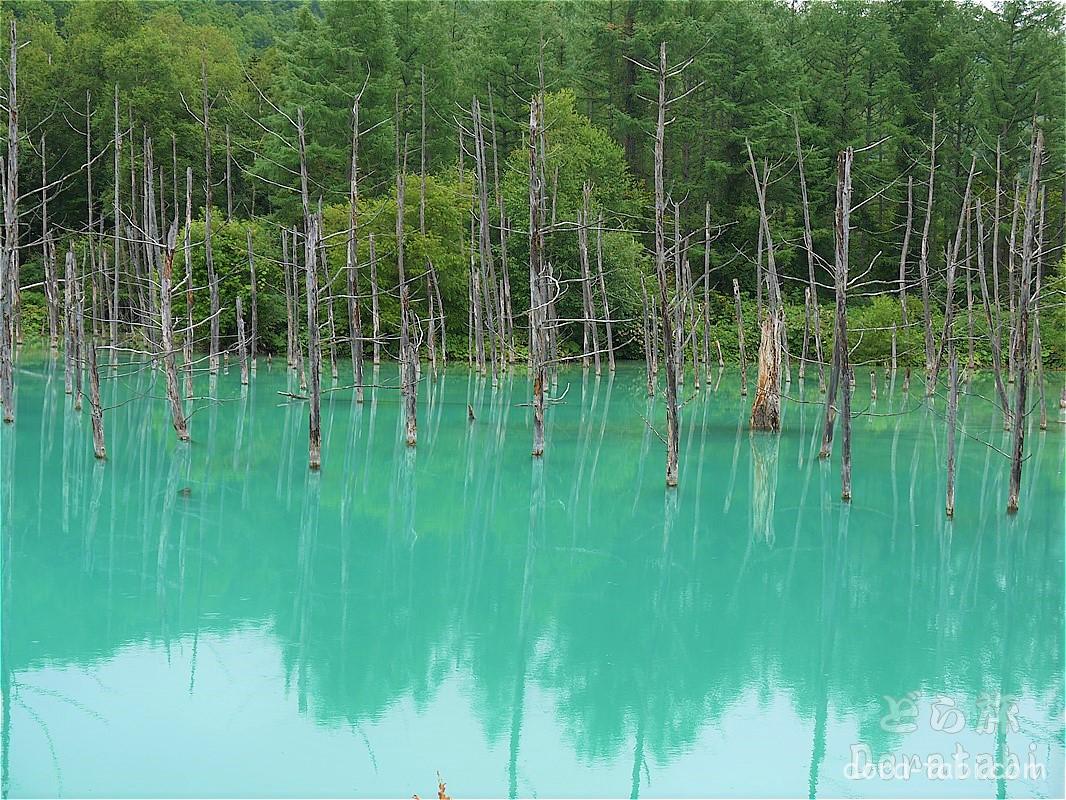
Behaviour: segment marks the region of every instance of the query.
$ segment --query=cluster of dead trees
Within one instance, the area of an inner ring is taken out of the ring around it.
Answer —
[[[405,263],[405,198],[409,190],[410,137],[396,134],[396,285],[379,286],[375,237],[367,234],[368,265],[360,264],[360,90],[351,108],[351,156],[346,230],[327,234],[320,196],[312,197],[303,109],[289,115],[255,87],[286,127],[270,132],[296,156],[300,221],[278,229],[280,261],[255,252],[250,230],[247,243],[248,308],[235,301],[237,343],[222,347],[220,281],[213,254],[213,101],[202,69],[202,97],[184,107],[204,131],[203,240],[193,241],[193,170],[184,163],[184,197],[179,197],[179,153],[170,141],[170,183],[155,156],[157,143],[122,120],[118,88],[114,95],[115,135],[101,147],[92,141],[91,97],[84,110],[86,211],[80,255],[70,240],[59,275],[56,237],[71,231],[52,228],[47,203],[71,176],[49,177],[42,134],[40,188],[19,193],[20,146],[32,140],[20,127],[17,82],[17,30],[11,23],[7,96],[7,147],[2,166],[4,218],[0,265],[0,399],[5,423],[15,421],[15,356],[20,339],[20,290],[44,288],[50,347],[64,354],[66,391],[79,411],[87,372],[95,454],[106,457],[100,372],[116,371],[123,353],[162,371],[172,423],[178,440],[188,441],[196,371],[214,376],[235,357],[243,385],[254,378],[260,353],[257,262],[280,266],[286,302],[286,364],[300,390],[283,393],[308,404],[308,464],[313,471],[321,468],[321,401],[324,391],[351,390],[361,403],[367,383],[363,363],[381,364],[384,345],[395,345],[407,445],[418,443],[418,390],[425,360],[434,379],[447,361],[445,308],[435,265]],[[960,387],[959,350],[968,348],[966,376],[974,374],[974,317],[982,312],[991,331],[996,403],[1011,434],[1009,510],[1017,509],[1031,377],[1035,378],[1042,426],[1046,426],[1038,312],[1045,244],[1042,134],[1034,123],[1029,170],[1015,182],[1006,259],[1001,258],[1003,208],[997,147],[995,195],[990,203],[973,188],[978,159],[973,159],[954,236],[945,248],[943,330],[934,332],[930,229],[935,185],[937,136],[934,116],[916,282],[911,278],[910,244],[915,217],[913,178],[908,179],[907,222],[903,233],[898,282],[868,281],[869,267],[854,276],[848,258],[853,209],[852,184],[854,157],[878,145],[838,153],[833,258],[828,262],[815,252],[799,124],[795,121],[796,163],[807,271],[799,379],[813,366],[825,401],[821,456],[831,455],[836,421],[840,416],[842,498],[851,498],[851,409],[855,375],[847,319],[848,295],[899,294],[903,326],[921,326],[924,342],[925,394],[935,396],[941,371],[948,371],[948,515],[954,512],[954,432]],[[491,86],[486,121],[479,97],[455,116],[462,172],[471,158],[474,178],[470,200],[468,357],[471,367],[494,382],[519,362],[519,333],[525,327],[532,392],[532,455],[545,452],[545,414],[554,401],[561,364],[579,361],[584,369],[615,370],[618,345],[606,287],[603,249],[604,213],[592,207],[593,186],[585,181],[576,220],[557,220],[549,170],[543,77],[530,100],[527,136],[528,222],[525,232],[507,216],[502,197]],[[669,66],[665,41],[655,64],[635,63],[655,76],[653,285],[641,280],[643,345],[648,397],[661,393],[665,409],[666,485],[678,486],[680,429],[688,360],[695,392],[725,365],[720,343],[711,336],[711,245],[727,224],[713,224],[707,203],[702,230],[682,232],[681,205],[668,195],[664,154],[670,107],[699,87],[672,96],[670,87],[692,62]],[[747,151],[759,214],[756,274],[759,343],[750,428],[775,435],[782,427],[782,399],[793,375],[767,190],[777,165],[758,161],[749,143]],[[529,301],[525,325],[512,297],[507,238],[513,233],[528,236]],[[548,258],[547,236],[576,236],[580,278],[563,281]],[[93,183],[93,167],[110,152],[114,159],[110,232]],[[418,226],[426,232],[426,90],[422,72]],[[44,268],[43,287],[19,283],[19,253],[40,247]],[[748,393],[748,369],[739,283],[733,279],[742,396]],[[399,299],[399,337],[382,333],[380,301],[386,293]],[[832,288],[835,304],[828,357],[819,312],[819,292]],[[42,221],[39,241],[20,242],[20,215],[32,206]],[[581,318],[561,318],[558,300],[574,287],[581,292]],[[226,130],[225,182],[227,219],[232,216],[232,158]],[[351,352],[352,383],[338,387],[338,350]],[[915,283],[921,289],[922,320],[908,320],[906,300]],[[193,249],[202,249],[207,286],[196,286],[191,265]],[[563,355],[559,339],[580,328],[580,354]],[[703,242],[702,273],[689,263],[690,244]],[[344,248],[343,265],[331,271],[327,250]],[[185,274],[173,272],[180,229]],[[194,300],[207,293],[209,313],[197,319]],[[1007,308],[1001,303],[1000,266],[1006,260]],[[964,318],[955,292],[960,273],[965,285]],[[896,329],[886,372],[897,370]],[[348,331],[337,326],[336,304],[347,311]],[[322,370],[330,369],[333,386],[323,390]],[[121,157],[129,145],[128,185]],[[871,397],[876,398],[876,373],[871,371]]]

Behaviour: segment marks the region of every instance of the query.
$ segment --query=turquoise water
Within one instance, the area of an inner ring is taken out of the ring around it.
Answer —
[[[323,402],[323,472],[307,472],[306,406],[277,394],[291,388],[282,364],[261,362],[252,386],[242,391],[236,368],[218,378],[217,402],[197,401],[189,446],[177,443],[169,423],[161,372],[126,364],[103,384],[108,460],[94,462],[88,414],[71,412],[59,366],[23,357],[17,377],[18,420],[2,430],[2,564],[3,792],[9,796],[434,795],[438,770],[455,796],[1061,796],[1063,792],[1064,435],[1056,402],[1046,433],[1032,426],[1019,515],[1005,515],[1007,480],[1006,440],[991,403],[991,383],[978,378],[962,405],[956,517],[946,521],[944,404],[882,385],[875,403],[860,376],[855,403],[853,502],[840,502],[839,444],[831,462],[817,460],[821,407],[815,381],[790,386],[780,438],[747,433],[748,405],[731,370],[683,407],[680,490],[664,490],[664,447],[641,416],[663,429],[661,404],[648,408],[641,366],[622,365],[614,378],[562,372],[563,402],[549,407],[544,463],[532,461],[528,382],[522,373],[494,387],[458,368],[420,386],[418,449],[404,447],[397,390],[370,389],[362,407],[340,390]],[[862,778],[862,755],[952,759],[957,746],[1002,765],[1015,753],[1023,774],[1016,778]],[[383,366],[375,382],[395,384],[395,368]]]

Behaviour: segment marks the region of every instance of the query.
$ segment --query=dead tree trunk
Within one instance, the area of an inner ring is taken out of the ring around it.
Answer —
[[[670,303],[666,265],[665,218],[666,205],[664,183],[664,153],[667,98],[666,93],[666,79],[673,76],[667,69],[666,44],[664,40],[659,47],[657,120],[654,149],[655,229],[655,258],[660,300],[664,363],[667,367],[666,386],[667,450],[666,483],[669,488],[678,486],[679,426],[678,384],[679,360],[675,352],[674,312]]]
[[[929,289],[929,235],[933,210],[933,197],[936,162],[936,111],[932,116],[932,129],[930,149],[930,159],[926,208],[919,260],[919,269],[922,294],[925,355],[925,367],[927,394],[931,394],[934,350]]]
[[[48,214],[48,190],[46,148],[46,137],[42,134],[40,142],[41,160],[41,196],[42,259],[44,274],[44,282],[48,319],[50,348],[54,351],[58,349],[59,311],[58,283],[56,274],[55,249]],[[116,245],[116,267],[117,265],[117,243]]]
[[[642,294],[642,320],[643,350],[645,357],[645,363],[647,394],[650,398],[655,392],[655,380],[652,357],[652,342],[655,335],[655,329],[652,323],[648,294],[644,278],[642,274],[640,278]]]
[[[1022,249],[1021,280],[1017,308],[1017,342],[1015,347],[1016,381],[1015,407],[1012,436],[1012,451],[1007,512],[1014,513],[1018,508],[1023,457],[1024,433],[1024,422],[1027,400],[1027,374],[1025,353],[1028,342],[1030,287],[1030,276],[1033,257],[1033,245],[1036,208],[1043,143],[1043,132],[1037,129],[1030,165],[1029,185],[1026,197],[1025,220]]]
[[[953,342],[949,342],[949,393],[947,411],[947,479],[946,502],[946,515],[950,518],[954,516],[955,500],[956,444],[956,426],[958,399],[958,360],[956,350]]]
[[[984,235],[981,198],[976,199],[977,249],[977,267],[984,310],[990,333],[990,345],[995,386],[1006,425],[1010,415],[1009,399],[1002,378],[1001,333],[998,316],[994,319],[990,303],[984,261]]]
[[[605,281],[603,265],[603,219],[602,214],[598,217],[597,224],[596,251],[598,279],[605,322],[608,355],[609,369],[613,373],[616,367],[611,316]]]
[[[13,17],[10,23],[10,46],[8,66],[8,93],[5,99],[8,109],[7,158],[3,176],[4,200],[4,237],[0,261],[0,357],[0,401],[4,423],[12,423],[15,417],[14,396],[14,368],[13,357],[19,284],[18,275],[18,215],[19,123],[17,97],[17,54],[18,50],[16,22]]]
[[[745,346],[744,325],[741,300],[738,280],[733,278],[733,287],[738,336],[738,355],[741,374],[741,380],[740,393],[742,397],[747,395],[747,370],[745,350]]]
[[[913,177],[908,175],[907,206],[907,212],[904,235],[901,253],[899,272],[899,295],[901,310],[901,323],[905,328],[908,324],[906,300],[906,267],[913,216]]]
[[[497,136],[491,83],[488,89],[493,155],[494,180],[496,191],[496,201],[500,216],[500,259],[503,284],[503,299],[508,343],[508,360],[512,363],[516,360],[514,328],[514,317],[509,277],[507,246],[508,226],[503,199],[498,167],[498,155]],[[438,308],[443,312],[440,302],[439,287],[437,291]]]
[[[848,362],[848,357],[845,346],[843,356],[844,364],[842,368],[842,384],[841,434],[841,496],[843,501],[850,502],[852,496],[851,471],[851,402],[853,373]]]
[[[593,357],[596,376],[601,373],[598,337],[592,291],[588,247],[588,224],[590,212],[591,184],[586,181],[583,186],[583,200],[582,207],[579,211],[578,228],[578,243],[584,319],[583,326],[583,347],[582,356],[583,366],[588,369],[590,352]]]
[[[73,332],[75,307],[74,292],[74,272],[75,266],[73,246],[69,244],[65,259],[63,310],[64,346],[64,376],[65,392],[68,396],[73,394],[74,351],[75,345]]]
[[[824,391],[825,387],[823,350],[820,329],[820,317],[818,309],[818,301],[814,254],[808,195],[804,169],[803,154],[798,125],[798,118],[795,114],[793,118],[797,152],[797,161],[800,183],[804,222],[804,246],[807,253],[809,289],[811,298],[812,317],[816,359],[818,366],[819,388]]]
[[[309,469],[319,471],[321,464],[320,373],[321,364],[320,337],[318,318],[318,282],[316,264],[318,229],[317,217],[309,214],[305,220],[307,225],[305,244],[305,270],[308,338],[309,402]]]
[[[401,324],[400,339],[401,375],[405,416],[405,438],[407,446],[412,447],[417,444],[417,347],[411,336],[411,327],[410,289],[405,276],[404,261],[404,216],[407,150],[407,140],[404,136],[401,153],[398,158],[399,168],[397,175],[397,206],[396,229],[397,266],[399,283]],[[397,147],[401,146],[398,138]]]
[[[177,227],[174,223],[168,232],[163,264],[160,273],[160,312],[162,350],[167,394],[171,409],[172,423],[179,440],[186,441],[190,439],[181,399],[176,362],[176,353],[174,339],[174,326],[172,309],[173,263],[176,246]]]
[[[370,233],[368,237],[370,268],[371,292],[372,329],[373,345],[373,362],[375,366],[380,364],[381,341],[380,332],[379,295],[377,277],[377,264],[374,233]]]
[[[186,398],[193,399],[193,344],[194,318],[192,268],[191,226],[192,218],[192,168],[187,166],[186,177],[186,197],[184,241],[183,239],[185,271],[186,324],[183,345],[185,389]]]
[[[249,381],[249,362],[244,320],[241,297],[238,295],[235,299],[238,348],[238,357],[240,362],[241,376],[241,385],[248,385]]]
[[[836,395],[839,382],[843,379],[847,382],[846,392],[850,391],[849,361],[846,313],[846,297],[849,263],[850,218],[851,200],[851,169],[853,152],[850,147],[838,154],[837,198],[835,220],[835,252],[834,275],[836,306],[832,368],[830,374],[824,419],[823,438],[819,457],[828,458],[832,448]],[[850,397],[844,400],[850,403]]]
[[[220,329],[220,307],[218,277],[214,268],[211,225],[212,221],[212,174],[211,165],[210,110],[207,89],[206,66],[202,59],[201,65],[203,112],[202,125],[204,133],[205,173],[205,243],[205,264],[209,287],[210,305],[210,342],[209,365],[211,374],[217,373],[220,353],[219,341]]]
[[[103,411],[101,403],[98,366],[97,361],[96,345],[95,341],[90,341],[89,352],[89,372],[91,419],[94,448],[94,454],[97,459],[106,459],[106,450],[103,420]]]
[[[709,345],[710,333],[710,204],[708,201],[705,206],[703,293],[702,323],[703,331],[703,340],[704,376],[707,383],[710,379],[710,350]]]
[[[358,186],[358,159],[360,98],[358,95],[353,106],[352,151],[350,170],[348,229],[346,260],[347,298],[349,325],[350,345],[356,398],[357,404],[364,401],[363,349],[361,306],[359,299],[359,273],[357,228]]]
[[[258,311],[257,290],[257,279],[251,227],[247,228],[247,244],[250,284],[250,335],[248,339],[250,367],[253,374],[255,373],[257,362]]]
[[[119,90],[116,82],[114,89],[114,187],[113,208],[114,228],[113,279],[112,294],[113,298],[112,309],[112,317],[110,323],[110,338],[112,348],[117,348],[118,342],[120,254],[121,250],[121,207],[120,203],[122,134],[120,123]],[[177,217],[177,208],[175,204],[175,217]]]
[[[766,189],[769,178],[769,169],[765,167],[761,179],[758,171],[749,141],[747,147],[751,169],[756,188],[760,214],[760,225],[766,245],[767,263],[767,316],[760,320],[760,339],[757,386],[751,413],[750,425],[752,430],[780,431],[780,394],[782,353],[785,345],[783,334],[784,326],[782,301],[777,276],[772,237],[769,227],[766,206]]]
[[[538,93],[530,100],[529,127],[529,234],[530,332],[529,336],[533,386],[533,435],[532,456],[541,457],[544,452],[544,428],[546,365],[548,346],[545,322],[548,298],[544,271],[542,219],[543,189],[539,151],[542,96]]]

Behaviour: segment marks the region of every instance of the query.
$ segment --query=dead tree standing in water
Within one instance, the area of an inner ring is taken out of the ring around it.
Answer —
[[[411,324],[410,289],[405,276],[404,261],[404,227],[405,177],[407,157],[407,140],[405,134],[401,153],[398,153],[396,237],[398,279],[399,283],[401,324],[400,339],[400,351],[402,391],[405,414],[405,439],[408,447],[417,445],[417,345],[413,342],[411,334]],[[397,140],[397,146],[402,147]]]
[[[956,445],[956,425],[958,401],[958,360],[954,342],[950,340],[948,344],[949,374],[949,395],[947,409],[947,478],[946,501],[946,515],[950,518],[954,516],[955,500]]]
[[[529,236],[530,310],[529,314],[530,334],[530,350],[533,385],[533,440],[532,455],[539,458],[544,452],[544,421],[548,347],[546,324],[548,293],[543,254],[543,195],[542,172],[539,156],[542,96],[537,92],[530,101],[529,131]]]
[[[1015,409],[1013,421],[1011,463],[1007,509],[1008,513],[1015,513],[1018,508],[1023,457],[1024,433],[1024,421],[1027,399],[1027,374],[1026,353],[1028,338],[1031,269],[1034,256],[1033,245],[1039,178],[1043,146],[1043,132],[1037,129],[1030,165],[1029,185],[1026,200],[1022,250],[1021,281],[1017,307],[1017,329],[1014,361],[1016,366],[1016,380]]]
[[[741,373],[741,381],[740,392],[741,396],[746,396],[748,391],[747,386],[747,370],[745,349],[744,325],[743,321],[742,306],[738,280],[733,278],[733,287],[738,335],[738,354]]]
[[[176,352],[174,340],[174,327],[172,307],[173,263],[176,246],[177,227],[175,222],[169,229],[160,277],[160,306],[161,338],[167,395],[171,409],[172,423],[179,440],[188,441],[189,435],[181,397],[176,362]]]
[[[851,194],[851,171],[853,152],[850,147],[838,154],[837,198],[835,220],[835,250],[834,279],[836,298],[836,309],[832,364],[826,401],[822,446],[819,457],[828,458],[832,449],[836,395],[840,380],[845,379],[848,385],[845,391],[850,392],[849,361],[846,313],[846,293],[848,280]]]
[[[249,362],[248,351],[245,333],[245,328],[241,297],[238,295],[235,300],[235,308],[237,329],[238,351],[238,357],[240,362],[241,380],[241,385],[248,385],[249,381]]]
[[[350,169],[348,230],[346,258],[347,297],[350,343],[356,399],[357,403],[362,403],[364,399],[362,320],[359,298],[359,275],[357,227],[358,181],[358,157],[360,95],[356,97],[353,109],[352,155]]]
[[[761,179],[749,142],[747,147],[751,169],[758,197],[761,232],[766,243],[767,263],[767,312],[760,320],[760,338],[757,387],[751,413],[750,425],[752,429],[776,432],[780,431],[780,392],[782,352],[784,348],[784,325],[783,306],[777,276],[772,237],[769,227],[766,205],[766,190],[769,180],[769,168],[765,166]]]
[[[91,419],[94,449],[94,454],[97,459],[106,459],[106,450],[103,420],[103,411],[101,403],[99,377],[96,346],[96,342],[91,339],[89,349],[89,372]]]

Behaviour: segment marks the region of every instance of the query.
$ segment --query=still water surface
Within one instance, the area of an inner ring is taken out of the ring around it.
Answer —
[[[371,389],[360,407],[346,390],[328,395],[323,407],[323,472],[306,469],[306,406],[277,394],[293,388],[277,360],[242,391],[237,369],[218,377],[218,402],[199,401],[191,422],[192,445],[176,443],[168,420],[161,373],[127,364],[104,384],[109,459],[93,460],[88,415],[71,412],[60,365],[23,358],[18,377],[18,422],[2,430],[2,577],[3,793],[8,796],[429,795],[439,770],[454,796],[1061,796],[1063,792],[1064,435],[1056,403],[1048,432],[1031,431],[1020,514],[1005,516],[1007,468],[1005,435],[989,401],[975,395],[962,403],[956,520],[944,519],[944,403],[883,385],[873,404],[863,377],[855,393],[853,503],[840,503],[839,448],[829,463],[817,460],[821,407],[816,382],[792,383],[781,437],[751,436],[736,374],[729,371],[684,406],[679,491],[664,490],[664,447],[641,416],[662,427],[662,404],[648,408],[641,367],[623,364],[614,378],[563,372],[564,401],[549,409],[544,463],[531,460],[528,384],[523,373],[492,387],[458,367],[421,386],[418,449],[403,446],[398,392]],[[951,760],[958,744],[970,755],[970,778],[849,779],[853,752]],[[979,753],[1005,766],[1013,753],[1023,774],[1015,780],[973,778]],[[395,368],[382,366],[376,382],[395,383]],[[971,391],[991,398],[991,384],[979,377]]]

